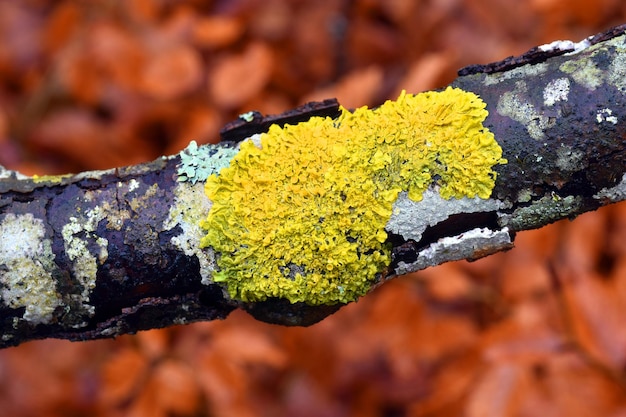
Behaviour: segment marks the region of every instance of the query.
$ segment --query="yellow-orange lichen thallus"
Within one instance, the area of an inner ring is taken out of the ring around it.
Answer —
[[[201,225],[207,232],[200,245],[212,248],[218,255],[219,270],[213,276],[214,282],[223,282],[232,298],[244,301],[260,301],[272,297],[285,298],[292,302],[305,302],[312,305],[346,303],[366,293],[380,271],[390,263],[390,251],[385,226],[392,214],[392,205],[401,191],[406,191],[412,200],[419,201],[428,186],[436,187],[443,198],[481,197],[489,198],[495,182],[494,165],[504,162],[501,149],[491,133],[482,124],[487,115],[484,102],[476,94],[449,87],[444,91],[409,95],[403,92],[396,101],[389,101],[375,109],[360,108],[353,112],[344,109],[337,119],[314,117],[298,125],[272,126],[268,132],[261,135],[260,145],[247,140],[226,168],[208,178],[205,189],[213,207]]]

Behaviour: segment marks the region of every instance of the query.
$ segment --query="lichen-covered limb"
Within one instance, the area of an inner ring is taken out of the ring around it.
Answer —
[[[202,187],[177,183],[176,159],[163,158],[152,163],[121,169],[85,173],[74,176],[27,178],[5,170],[0,171],[0,323],[0,346],[12,346],[27,340],[50,337],[84,340],[117,335],[194,320],[223,318],[235,307],[224,299],[220,288],[202,280],[207,278],[212,265],[210,256],[196,249],[198,239],[193,222],[207,206],[196,195],[203,196]]]
[[[235,227],[248,232],[239,224],[219,223],[227,217],[206,218],[214,205],[228,215],[224,198],[232,198],[214,174],[208,190],[218,201],[210,201],[205,192],[206,180],[212,173],[241,184],[244,172],[251,172],[255,182],[244,184],[249,192],[236,194],[243,213],[259,207],[245,205],[246,197],[258,198],[253,187],[271,182],[281,175],[265,175],[243,159],[276,162],[256,149],[276,144],[257,135],[243,147],[236,142],[269,127],[267,120],[250,113],[224,135],[231,141],[212,146],[191,145],[179,155],[132,167],[57,177],[27,177],[0,167],[0,348],[47,337],[87,340],[194,321],[222,318],[241,306],[263,321],[306,326],[336,311],[345,301],[333,302],[319,294],[305,294],[302,300],[269,297],[247,293],[241,298],[227,285],[226,260],[249,259],[250,244],[233,240]],[[353,141],[327,147],[334,161],[344,161],[352,167],[324,165],[308,174],[322,178],[321,186],[301,188],[297,183],[307,184],[306,177],[290,180],[288,186],[300,195],[310,192],[316,205],[339,183],[347,187],[362,177],[351,176],[358,167],[361,176],[373,175],[374,196],[388,202],[389,207],[374,200],[376,213],[388,219],[372,242],[377,252],[376,264],[389,259],[367,286],[373,287],[392,277],[457,259],[474,259],[512,247],[514,234],[626,199],[626,44],[622,28],[603,37],[578,43],[557,43],[539,48],[530,58],[468,69],[451,85],[471,95],[460,95],[481,120],[470,120],[477,141],[493,151],[492,138],[502,151],[490,156],[496,182],[489,185],[490,171],[485,178],[446,179],[452,166],[463,167],[463,158],[480,156],[480,150],[455,157],[453,144],[433,138],[407,158],[384,136],[364,163],[375,165],[360,167]],[[355,191],[343,188],[329,200],[346,207],[328,208],[308,226],[317,233],[329,225],[344,224],[353,228],[361,214],[345,222],[357,208],[349,205]],[[364,125],[339,110],[333,101],[290,112],[288,121],[302,121],[313,115],[341,117],[342,123],[314,124],[316,131],[343,126],[365,132]],[[349,250],[356,245],[356,260],[372,255],[371,247],[358,247],[365,237],[354,231],[343,236],[335,230],[336,240],[311,242],[332,255],[332,245]],[[283,261],[275,267],[284,277],[325,279],[320,271],[307,275],[305,265]],[[265,247],[272,244],[274,237],[249,230],[252,240]],[[376,113],[360,110],[364,117],[379,117],[394,106]],[[387,179],[393,167],[406,180]],[[446,101],[433,109],[443,115],[450,106]],[[345,213],[343,222],[330,222],[333,213]],[[278,212],[272,202],[264,202],[268,215]],[[487,105],[485,114],[475,103],[476,95]],[[326,286],[343,295],[341,285],[332,282]],[[236,159],[239,168],[224,171]],[[407,165],[420,167],[416,174],[406,169]],[[428,97],[435,101],[447,96],[434,94]],[[270,119],[272,123],[286,123],[280,117]],[[390,191],[376,191],[380,183]],[[234,252],[215,250],[223,245]],[[259,127],[248,130],[247,121]],[[384,131],[393,133],[393,122]],[[338,267],[329,261],[328,271]],[[280,135],[298,130],[285,129]],[[427,154],[435,146],[437,154]]]
[[[541,227],[559,219],[571,218],[604,205],[626,200],[626,38],[623,25],[577,43],[562,41],[534,48],[527,55],[484,66],[473,66],[460,71],[462,75],[451,84],[456,87],[476,93],[487,103],[488,116],[483,124],[493,133],[508,163],[495,166],[497,180],[490,199],[473,201],[443,200],[433,193],[427,204],[403,203],[404,213],[395,222],[409,227],[397,227],[405,242],[395,248],[390,275],[414,271],[452,259],[481,257],[491,252],[510,247],[503,234]],[[453,235],[466,243],[454,242],[454,246],[442,244],[441,238]],[[471,245],[476,247],[475,255],[468,255],[465,251]],[[411,239],[407,234],[416,230],[421,239]]]

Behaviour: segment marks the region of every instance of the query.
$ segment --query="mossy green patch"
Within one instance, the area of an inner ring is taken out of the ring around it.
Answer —
[[[260,301],[272,297],[285,298],[292,302],[305,302],[312,305],[346,303],[366,293],[376,279],[377,275],[390,261],[390,247],[384,227],[392,214],[392,205],[401,191],[407,191],[410,198],[418,202],[429,185],[437,188],[443,198],[479,197],[488,199],[495,184],[494,164],[506,162],[494,137],[482,124],[487,115],[484,102],[475,94],[448,87],[445,91],[408,95],[403,92],[396,101],[389,101],[373,110],[364,107],[351,112],[344,109],[338,119],[315,117],[297,125],[273,126],[261,138],[260,148],[251,141],[244,142],[228,167],[208,178],[204,189],[213,204],[208,216],[201,224],[207,232],[200,245],[212,248],[218,253],[218,270],[213,277],[215,282],[224,282],[231,297],[244,301]]]

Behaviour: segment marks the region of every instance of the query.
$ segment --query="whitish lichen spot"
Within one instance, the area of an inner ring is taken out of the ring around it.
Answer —
[[[103,264],[108,257],[108,240],[102,237],[97,235],[96,230],[99,222],[105,218],[111,209],[106,202],[102,207],[97,206],[81,215],[74,217],[70,217],[68,223],[62,227],[62,233],[66,254],[73,263],[73,269],[76,279],[83,285],[82,298],[82,303],[89,315],[93,314],[94,310],[88,303],[91,291],[95,288],[96,282],[96,277],[98,266]],[[97,248],[96,254],[90,251],[89,247],[93,247]]]
[[[46,323],[50,321],[56,308],[62,303],[56,291],[56,284],[51,273],[56,269],[50,239],[44,239],[45,233],[44,222],[40,219],[35,219],[32,214],[16,215],[9,212],[0,223],[0,293],[3,303],[11,308],[25,308],[23,319],[34,324]]]
[[[608,108],[604,108],[597,111],[596,115],[596,119],[597,123],[599,123],[608,122],[613,124],[617,124],[618,120],[616,116],[613,115],[612,110]]]
[[[552,43],[542,45],[538,47],[541,51],[545,52],[558,51],[571,51],[567,53],[569,55],[577,53],[587,48],[591,45],[589,38],[587,38],[579,42],[575,42],[568,40],[559,40],[551,42]]]
[[[494,165],[506,162],[494,137],[482,124],[487,115],[485,103],[476,95],[459,89],[448,88],[442,92],[431,92],[414,95],[401,94],[397,101],[388,101],[377,109],[360,108],[351,113],[344,108],[337,119],[314,117],[299,125],[274,126],[260,137],[260,149],[251,141],[244,142],[228,167],[207,179],[205,190],[213,204],[207,218],[201,223],[207,232],[201,246],[213,248],[220,255],[217,262],[220,269],[212,278],[217,282],[223,282],[232,298],[244,301],[260,301],[272,296],[315,305],[349,302],[364,294],[376,280],[377,274],[391,261],[385,226],[391,215],[394,201],[403,190],[411,200],[420,201],[426,188],[435,187],[443,198],[489,198],[495,183]]]
[[[129,181],[129,192],[132,192],[139,188],[139,181],[138,181],[134,178]]]
[[[544,104],[547,106],[552,106],[556,103],[560,101],[567,101],[569,93],[570,87],[570,83],[569,79],[565,78],[559,78],[549,82],[545,89],[543,94],[544,100]]]

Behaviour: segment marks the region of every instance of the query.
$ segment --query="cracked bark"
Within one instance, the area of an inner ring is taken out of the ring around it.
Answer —
[[[277,299],[256,303],[243,303],[231,300],[220,286],[211,281],[211,272],[215,267],[213,255],[196,247],[201,231],[196,224],[208,208],[202,185],[177,182],[180,154],[142,165],[56,178],[30,178],[0,167],[0,347],[16,345],[29,340],[52,337],[74,340],[88,340],[194,321],[222,319],[236,308],[243,308],[262,321],[291,325],[311,325],[336,311],[342,305],[314,306]],[[509,163],[495,167],[498,177],[489,203],[473,200],[461,203],[425,199],[419,203],[409,203],[400,220],[421,227],[418,238],[390,227],[389,238],[393,245],[392,264],[380,274],[379,284],[395,276],[456,259],[476,259],[511,247],[516,232],[542,226],[626,199],[626,44],[623,25],[574,45],[564,43],[534,48],[525,55],[493,64],[464,68],[452,85],[477,94],[487,103],[488,116],[484,125],[492,131]],[[225,127],[221,146],[227,146],[250,135],[266,130],[271,123],[294,123],[315,115],[337,115],[338,103],[332,100],[301,107],[283,115],[266,117],[256,113]],[[423,220],[432,204],[437,216]]]

